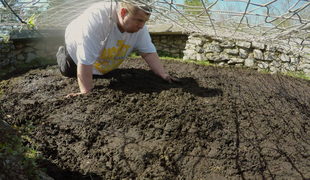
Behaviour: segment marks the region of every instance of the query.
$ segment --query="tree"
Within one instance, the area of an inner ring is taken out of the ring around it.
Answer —
[[[304,20],[308,20],[310,19],[309,8],[309,4],[307,7],[303,7],[308,4],[307,3],[306,1],[300,1],[296,4],[290,0],[284,0],[277,3],[274,3],[269,6],[269,15],[275,17],[267,19],[272,21],[273,24],[280,28],[285,28],[297,25],[301,23],[301,22],[304,23]]]
[[[187,11],[184,13],[191,15],[198,15],[202,14],[205,10],[203,5],[207,6],[211,4],[207,1],[209,0],[186,0],[184,1],[184,5],[186,5],[183,9]],[[203,3],[201,2],[203,1]]]

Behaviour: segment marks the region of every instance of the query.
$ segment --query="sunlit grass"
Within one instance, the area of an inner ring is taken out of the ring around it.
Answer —
[[[310,80],[310,76],[309,78],[305,73],[300,71],[299,72],[295,72],[289,71],[286,73],[280,73],[287,76],[290,76],[296,78],[300,78],[306,80]]]

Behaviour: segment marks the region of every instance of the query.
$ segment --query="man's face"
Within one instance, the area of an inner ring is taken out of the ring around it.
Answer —
[[[138,32],[141,28],[142,29],[146,22],[147,21],[148,21],[150,16],[144,13],[144,11],[140,10],[138,10],[138,11],[135,15],[129,14],[125,8],[124,10],[126,11],[125,13],[122,11],[123,9],[121,11],[121,20],[119,28],[121,32],[125,32],[132,33]],[[122,14],[123,13],[125,14]]]

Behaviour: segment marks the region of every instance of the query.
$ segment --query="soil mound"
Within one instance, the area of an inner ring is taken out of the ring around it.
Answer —
[[[34,69],[6,80],[2,80],[0,86],[0,107],[5,113],[9,124],[21,125],[31,120],[35,128],[31,138],[46,158],[43,165],[49,175],[55,179],[161,179],[310,179],[310,85],[309,81],[278,75],[263,74],[253,70],[238,68],[224,68],[192,64],[169,60],[162,60],[166,70],[172,75],[180,79],[179,83],[166,83],[150,71],[142,59],[128,59],[119,68],[104,76],[94,78],[94,90],[90,94],[65,99],[66,94],[79,91],[76,79],[61,76],[57,66]]]

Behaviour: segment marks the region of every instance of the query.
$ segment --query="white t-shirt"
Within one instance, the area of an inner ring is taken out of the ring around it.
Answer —
[[[85,65],[93,65],[93,74],[97,74],[102,75],[118,67],[131,52],[133,49],[137,49],[140,53],[153,53],[157,51],[152,41],[145,25],[142,29],[135,33],[120,32],[117,26],[116,11],[115,9],[117,5],[112,2],[112,14],[111,11],[111,2],[101,2],[93,5],[89,8],[80,16],[69,24],[66,30],[65,39],[68,52],[76,64],[79,62]],[[111,15],[112,20],[108,20]],[[106,39],[105,43],[102,42]]]

